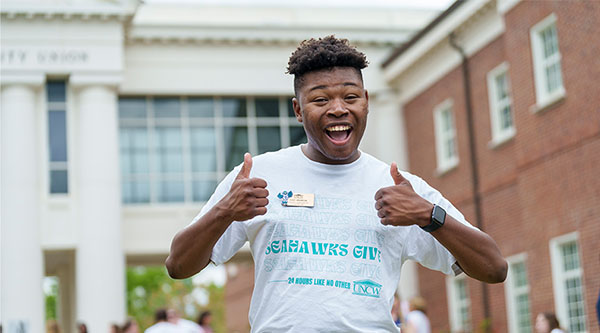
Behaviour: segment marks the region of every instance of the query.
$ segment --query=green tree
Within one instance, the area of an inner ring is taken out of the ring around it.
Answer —
[[[46,320],[52,320],[50,319],[56,320],[57,318],[57,307],[58,287],[58,283],[54,283],[50,286],[49,290],[50,289],[45,295]]]
[[[213,326],[216,332],[225,332],[224,303],[224,293],[223,288],[213,284],[206,286],[194,285],[192,278],[181,280],[174,280],[169,277],[164,266],[146,267],[131,267],[127,269],[127,307],[129,315],[135,318],[143,330],[154,324],[154,312],[160,308],[173,308],[184,318],[195,321],[199,313],[207,309],[213,313]],[[205,306],[201,305],[193,295],[195,289],[204,289],[208,294],[209,303]]]

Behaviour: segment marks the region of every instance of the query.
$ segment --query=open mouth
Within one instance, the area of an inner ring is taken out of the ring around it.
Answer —
[[[326,128],[325,131],[327,135],[334,143],[338,144],[342,144],[346,142],[349,137],[352,130],[352,127],[348,125],[334,125]]]

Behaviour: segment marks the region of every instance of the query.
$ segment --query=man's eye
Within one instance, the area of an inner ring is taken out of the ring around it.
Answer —
[[[318,98],[314,99],[314,102],[319,103],[323,103],[327,101],[327,99],[323,98]]]
[[[345,97],[345,99],[350,100],[352,100],[358,98],[358,96],[354,95],[349,95]]]

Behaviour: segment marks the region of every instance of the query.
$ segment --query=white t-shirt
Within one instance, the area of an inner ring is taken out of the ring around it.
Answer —
[[[406,318],[407,325],[410,325],[417,330],[414,331],[417,333],[431,333],[430,323],[426,315],[422,312],[417,310],[412,310],[414,311],[409,312]]]
[[[182,333],[204,333],[204,329],[201,326],[196,323],[192,321],[181,318],[179,318],[177,322],[177,326]]]
[[[398,332],[391,315],[393,296],[399,281],[401,265],[410,258],[429,268],[449,274],[460,272],[455,259],[435,238],[417,226],[399,227],[382,225],[376,213],[374,195],[380,188],[394,185],[388,165],[363,152],[359,159],[350,164],[332,165],[314,162],[303,155],[299,145],[254,157],[250,176],[265,179],[269,192],[267,214],[242,222],[233,222],[214,246],[210,259],[216,264],[222,264],[230,258],[249,240],[255,267],[255,283],[249,315],[252,332]],[[443,208],[456,219],[468,225],[461,213],[423,180],[406,172],[401,172],[418,194]],[[283,206],[278,194],[285,192],[315,194],[314,207],[297,207]],[[194,222],[226,195],[239,171],[239,165],[219,185]]]
[[[181,333],[181,330],[175,325],[171,323],[167,322],[158,322],[145,330],[144,332],[147,333]]]

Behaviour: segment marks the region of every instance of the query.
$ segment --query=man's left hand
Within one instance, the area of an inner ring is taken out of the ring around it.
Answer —
[[[408,226],[415,224],[422,226],[428,225],[430,221],[433,204],[424,199],[415,192],[409,181],[404,178],[398,170],[396,163],[392,162],[390,169],[390,174],[394,181],[395,185],[379,189],[375,195],[375,207],[380,220],[383,225]]]

